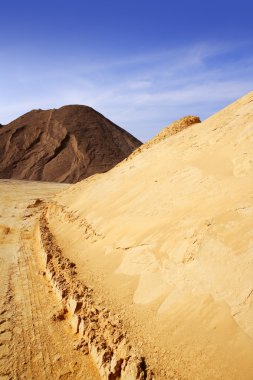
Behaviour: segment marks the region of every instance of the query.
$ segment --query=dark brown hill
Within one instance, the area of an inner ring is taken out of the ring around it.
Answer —
[[[34,110],[25,114],[7,125],[1,126],[0,131],[0,178],[25,179],[74,183],[96,173],[104,172],[110,169],[125,158],[141,145],[141,142],[90,107],[78,105],[71,105],[51,110]]]

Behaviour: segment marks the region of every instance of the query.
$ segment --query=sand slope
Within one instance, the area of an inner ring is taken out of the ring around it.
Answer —
[[[104,174],[94,176],[73,186],[60,195],[49,207],[47,213],[48,225],[64,255],[77,264],[78,278],[93,289],[98,304],[104,304],[120,316],[132,344],[144,357],[157,379],[222,379],[253,379],[253,163],[253,92],[201,123],[194,125],[153,145]]]
[[[0,178],[24,179],[74,183],[91,175],[109,170],[126,157],[135,149],[140,146],[141,142],[90,107],[78,105],[69,105],[58,109],[44,110],[34,110],[25,114],[7,125],[0,127]]]

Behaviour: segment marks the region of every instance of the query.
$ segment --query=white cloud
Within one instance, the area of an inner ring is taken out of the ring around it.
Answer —
[[[37,57],[19,58],[1,53],[0,66],[0,71],[2,75],[0,79],[0,123],[6,123],[33,108],[54,108],[67,104],[86,104],[95,108],[113,121],[143,140],[151,137],[171,121],[186,114],[199,114],[202,118],[208,116],[222,107],[253,88],[253,72],[252,57],[242,58],[237,58],[237,50],[227,46],[202,44],[191,47],[177,49],[173,51],[153,53],[131,57],[122,57],[115,59],[98,59],[93,62],[84,58],[74,59],[64,59],[60,56],[43,58]]]

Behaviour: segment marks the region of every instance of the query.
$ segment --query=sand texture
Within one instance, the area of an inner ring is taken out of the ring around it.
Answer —
[[[136,355],[144,358],[145,375],[158,379],[194,379],[251,380],[253,376],[253,163],[253,94],[252,92],[205,121],[191,126],[150,146],[104,174],[91,177],[69,188],[47,205],[44,217],[47,228],[56,243],[62,257],[75,264],[75,279],[92,291],[92,301],[98,307],[110,310],[112,317],[120,319],[120,326]],[[127,357],[116,356],[117,347],[113,345],[104,332],[105,348],[96,348],[98,357],[107,349],[114,351],[107,358],[109,363],[105,370],[113,369],[113,357],[121,357],[121,365]],[[80,337],[92,349],[91,339],[81,328]],[[49,261],[55,259],[53,247]],[[118,371],[124,373],[124,364]],[[61,295],[68,303],[68,296]]]
[[[146,143],[142,145],[133,152],[127,159],[131,159],[136,155],[142,152],[146,149],[148,149],[158,143],[182,131],[192,125],[201,122],[199,117],[195,116],[186,116],[172,123],[166,127],[161,130],[157,135]]]
[[[125,158],[141,145],[141,142],[90,107],[74,105],[50,110],[34,110],[22,116],[5,126],[0,126],[0,178],[24,179],[72,183],[79,181],[93,174],[105,172],[113,167]]]
[[[37,248],[36,223],[43,203],[39,201],[35,203],[37,198],[45,201],[67,186],[65,185],[17,181],[1,180],[0,185],[0,318],[0,380],[50,380],[55,379],[68,380],[75,380],[79,379],[96,380],[100,378],[96,369],[90,359],[75,349],[78,343],[67,322],[59,318],[63,306],[58,300],[45,276],[43,259]]]
[[[38,182],[0,181],[0,255],[1,265],[0,288],[0,377],[4,379],[27,379],[186,380],[253,380],[253,95],[253,91],[200,124],[197,117],[186,117],[173,124],[171,131],[168,127],[142,148],[106,173],[96,174],[74,185]]]

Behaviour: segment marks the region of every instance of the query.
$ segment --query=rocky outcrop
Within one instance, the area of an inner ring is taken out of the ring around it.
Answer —
[[[78,105],[72,105],[50,110],[34,110],[22,116],[5,126],[0,126],[0,178],[25,179],[59,182],[74,183],[94,174],[107,171],[125,158],[141,145],[141,142],[90,107]]]

